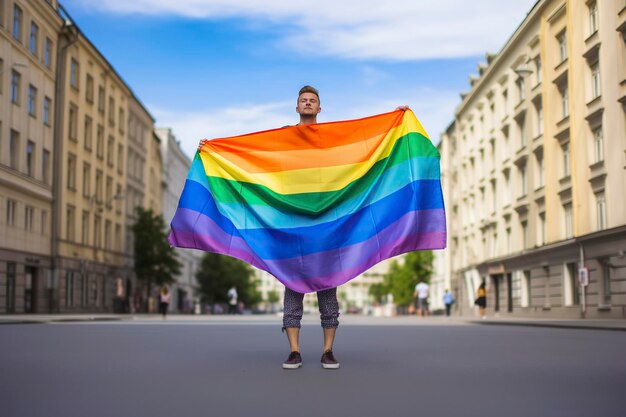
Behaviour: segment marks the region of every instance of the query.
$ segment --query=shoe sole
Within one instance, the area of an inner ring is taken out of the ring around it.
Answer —
[[[298,363],[300,364],[282,364],[282,368],[285,369],[297,369],[301,367],[302,365],[302,363]]]
[[[325,369],[338,369],[340,368],[340,364],[338,363],[336,364],[322,364],[322,367]]]

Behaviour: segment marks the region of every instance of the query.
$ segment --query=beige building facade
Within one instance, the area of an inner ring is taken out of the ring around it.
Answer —
[[[488,286],[488,310],[490,314],[551,317],[626,317],[626,211],[622,202],[626,187],[626,2],[603,0],[583,2],[573,1],[539,0],[498,55],[488,55],[477,76],[470,77],[471,90],[463,95],[453,122],[442,137],[440,145],[449,230],[449,259],[444,267],[459,301],[458,310],[461,314],[473,314],[476,289],[482,280]],[[588,277],[588,286],[580,286],[581,268]]]
[[[154,120],[107,60],[77,27],[56,1],[4,0],[0,2],[0,97],[2,101],[0,124],[0,211],[0,312],[92,312],[127,311],[134,284],[132,245],[128,251],[130,213],[136,205],[151,207],[160,214],[162,196],[160,174],[163,169],[158,138],[153,135]],[[130,135],[145,147],[143,155],[147,162],[135,165],[129,161]],[[139,190],[140,198],[129,192],[134,184]],[[132,185],[131,171],[141,179]]]
[[[56,50],[58,43],[58,32],[62,22],[55,9],[57,2],[4,1],[0,2],[0,244],[0,312],[31,312],[47,310],[55,306],[50,292],[52,288],[51,225],[53,194],[52,186],[53,180],[54,136],[55,123]]]

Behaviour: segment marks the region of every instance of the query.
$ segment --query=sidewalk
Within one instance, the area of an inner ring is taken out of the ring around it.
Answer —
[[[526,318],[495,318],[489,317],[483,320],[476,318],[467,319],[468,323],[482,325],[528,326],[537,327],[561,328],[580,329],[626,331],[626,320],[616,319],[548,319]]]
[[[452,317],[434,316],[426,318],[420,318],[413,316],[379,317],[357,315],[341,314],[341,321],[342,325],[419,326],[454,326],[475,325],[524,326],[558,328],[626,331],[626,320],[564,319],[507,318],[498,318],[490,317],[483,320],[473,317]],[[0,315],[0,324],[38,324],[72,322],[112,322],[119,321],[185,323],[220,323],[247,324],[280,322],[281,318],[272,314],[258,315],[168,315],[167,321],[163,321],[159,315],[139,314],[135,315],[101,314],[37,314],[31,315],[19,314],[17,315]],[[303,324],[313,324],[319,322],[319,317],[315,314],[308,314],[303,317]]]

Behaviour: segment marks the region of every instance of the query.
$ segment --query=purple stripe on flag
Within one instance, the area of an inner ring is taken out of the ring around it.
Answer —
[[[445,248],[446,239],[445,224],[445,213],[443,209],[414,211],[406,214],[391,225],[380,231],[375,236],[356,244],[300,257],[272,260],[258,258],[242,238],[232,236],[224,231],[209,218],[194,211],[179,208],[172,222],[173,229],[170,235],[170,243],[182,247],[190,247],[229,255],[243,260],[272,274],[289,288],[299,292],[311,292],[334,287],[348,281],[382,260],[413,250],[440,249]],[[424,224],[437,224],[440,231],[427,233],[419,232],[424,229]],[[201,234],[183,230],[202,230]]]

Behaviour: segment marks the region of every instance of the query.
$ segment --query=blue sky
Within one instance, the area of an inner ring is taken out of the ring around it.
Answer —
[[[398,105],[409,104],[434,141],[451,121],[461,92],[469,89],[468,78],[487,52],[498,52],[534,4],[536,0],[428,0],[395,1],[361,0],[302,2],[279,0],[100,0],[67,0],[61,2],[81,29],[118,71],[155,118],[157,127],[172,127],[186,154],[191,155],[200,139],[235,135],[297,123],[295,104],[297,92],[302,85],[311,84],[320,90],[322,109],[318,122],[357,118],[392,110]]]

